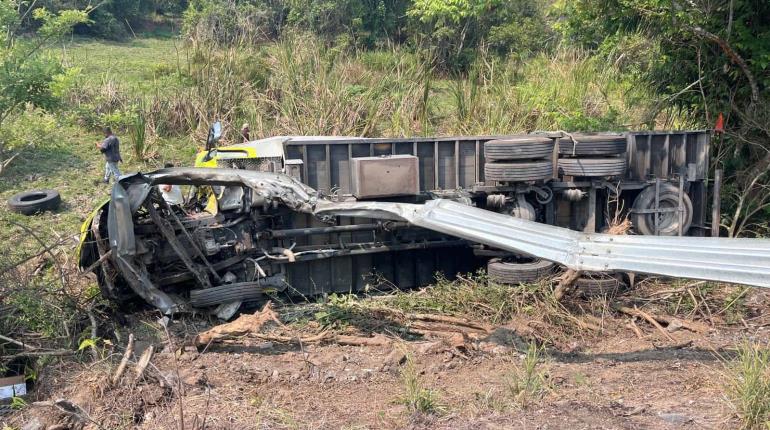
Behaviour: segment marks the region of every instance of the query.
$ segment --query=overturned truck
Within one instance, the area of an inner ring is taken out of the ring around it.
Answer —
[[[709,132],[703,131],[582,134],[550,133],[504,136],[392,139],[309,137],[278,137],[215,149],[211,132],[207,150],[198,155],[195,168],[173,168],[124,176],[113,187],[110,201],[98,207],[83,225],[79,261],[82,270],[95,272],[103,295],[120,303],[139,297],[165,312],[233,307],[275,292],[308,296],[328,292],[362,291],[375,281],[385,281],[404,289],[429,284],[439,272],[448,277],[485,266],[496,280],[509,283],[528,282],[553,272],[556,264],[587,272],[637,272],[770,286],[770,241],[706,238],[713,230],[706,218],[710,199],[718,209],[718,193],[708,197]],[[172,204],[163,199],[158,185],[184,186],[188,194],[183,204]],[[601,233],[617,220],[631,219],[634,236],[613,236]],[[620,282],[615,278],[598,278],[598,285]]]

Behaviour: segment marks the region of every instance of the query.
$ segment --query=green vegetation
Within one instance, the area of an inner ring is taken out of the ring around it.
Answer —
[[[728,365],[728,370],[726,376],[726,389],[728,400],[733,412],[740,422],[740,428],[747,430],[757,430],[770,428],[770,350],[754,343],[746,342],[738,350],[736,359]]]
[[[547,373],[540,368],[543,360],[543,349],[534,343],[530,343],[522,361],[521,365],[515,367],[505,382],[508,393],[515,404],[522,408],[526,408],[534,401],[542,397],[549,390]]]
[[[406,406],[408,411],[412,414],[434,414],[438,415],[446,412],[446,407],[440,403],[438,394],[433,390],[425,388],[413,358],[412,354],[407,354],[406,361],[401,370],[401,376],[403,387],[403,392],[398,402]]]

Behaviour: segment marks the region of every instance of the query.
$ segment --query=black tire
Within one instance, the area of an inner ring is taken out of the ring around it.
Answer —
[[[61,202],[60,194],[54,190],[45,190],[33,190],[20,193],[13,196],[7,202],[10,210],[26,215],[30,215],[48,210],[55,210],[60,206]]]
[[[487,267],[487,273],[490,280],[499,284],[512,285],[517,285],[523,283],[533,283],[553,274],[555,270],[555,264],[549,261],[540,259],[525,257],[505,257],[503,258],[496,258],[489,261]]]
[[[627,142],[625,136],[611,135],[574,135],[577,145],[569,138],[563,138],[559,140],[559,154],[569,156],[585,156],[618,155],[627,152]]]
[[[558,160],[559,171],[562,175],[581,177],[600,177],[619,176],[624,175],[627,169],[627,162],[625,158],[562,158]]]
[[[484,145],[484,155],[487,161],[504,160],[527,160],[551,158],[555,144],[554,139],[537,137],[519,137],[515,138],[487,141]]]
[[[582,298],[608,297],[612,297],[625,286],[618,275],[611,275],[599,273],[593,273],[587,272],[575,281],[574,285],[577,292]]]
[[[634,229],[640,235],[655,235],[655,214],[651,213],[640,214],[632,211],[630,218]],[[659,236],[674,236],[678,234],[679,228],[679,214],[675,212],[667,212],[659,214]],[[669,183],[662,183],[659,192],[659,208],[678,208],[679,190],[677,186]],[[655,209],[655,185],[649,185],[638,195],[633,204],[633,210],[644,210]],[[691,226],[693,215],[693,208],[691,200],[687,193],[683,193],[682,200],[684,213],[682,219],[682,231],[685,236]]]
[[[491,181],[506,182],[529,181],[533,181],[549,179],[552,177],[553,169],[553,164],[551,160],[546,160],[542,161],[515,162],[505,163],[494,162],[485,164],[484,170],[486,180]]]

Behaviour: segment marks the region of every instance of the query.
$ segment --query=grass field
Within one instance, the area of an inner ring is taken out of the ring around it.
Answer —
[[[104,137],[97,131],[73,124],[63,115],[57,117],[56,141],[47,142],[34,150],[26,151],[10,166],[0,182],[0,199],[6,200],[12,195],[23,190],[52,188],[60,192],[63,200],[62,208],[54,213],[49,212],[31,217],[11,213],[3,205],[1,217],[10,222],[23,224],[37,233],[42,240],[76,235],[81,223],[95,205],[108,197],[110,186],[93,183],[102,177],[104,169],[104,158],[94,145]],[[182,86],[176,70],[185,59],[177,55],[177,42],[173,39],[145,38],[122,43],[82,39],[75,39],[49,53],[60,58],[65,65],[79,69],[77,78],[82,88],[102,88],[114,85],[121,92],[149,95],[157,91],[171,91]],[[130,137],[122,133],[121,138],[124,162],[120,167],[123,173],[134,171],[147,171],[159,167],[167,160],[186,166],[192,162],[195,146],[188,138],[165,138],[155,143],[160,150],[158,157],[144,162],[132,159]],[[16,225],[0,229],[0,242],[17,244],[7,248],[5,255],[22,255],[30,249],[38,248],[39,244]]]

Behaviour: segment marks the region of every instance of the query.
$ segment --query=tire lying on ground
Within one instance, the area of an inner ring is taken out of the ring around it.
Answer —
[[[33,190],[19,193],[11,197],[7,203],[10,210],[26,215],[30,215],[48,210],[55,210],[60,206],[61,202],[60,194],[54,190],[42,189],[44,190]]]
[[[555,143],[554,139],[538,137],[519,137],[507,139],[494,140],[484,143],[484,155],[486,159],[490,161],[501,160],[528,160],[546,158],[550,158],[552,154]]]
[[[633,210],[630,217],[634,230],[640,235],[655,235],[655,214],[633,212],[640,210],[649,210],[655,208],[655,185],[649,185],[634,199]],[[674,236],[678,234],[680,221],[678,211],[660,213],[658,219],[658,232],[660,236]],[[659,208],[668,209],[676,209],[679,205],[679,187],[669,183],[661,183],[659,193]],[[682,194],[682,231],[685,235],[692,224],[693,210],[692,201],[686,193]]]
[[[577,156],[586,155],[592,156],[603,155],[616,155],[625,153],[627,149],[626,139],[624,136],[610,135],[573,135],[577,143],[575,143],[569,138],[563,138],[559,140],[559,154],[568,156],[573,155]]]
[[[510,162],[504,163],[498,162],[486,163],[484,169],[485,176],[486,180],[502,182],[525,181],[532,181],[549,179],[552,176],[553,164],[551,160],[544,160],[542,161]]]
[[[586,298],[605,297],[609,297],[614,295],[626,285],[622,282],[619,275],[612,274],[596,273],[587,272],[582,274],[580,278],[575,281],[574,286],[578,294],[582,297]]]
[[[558,161],[559,172],[564,175],[583,177],[599,177],[618,176],[622,175],[626,172],[627,162],[625,158],[560,158]]]
[[[503,258],[495,258],[489,261],[487,267],[487,273],[490,280],[501,284],[510,285],[517,285],[523,283],[529,283],[536,282],[548,276],[552,275],[555,271],[556,265],[549,261],[535,258],[523,257],[505,257]]]

